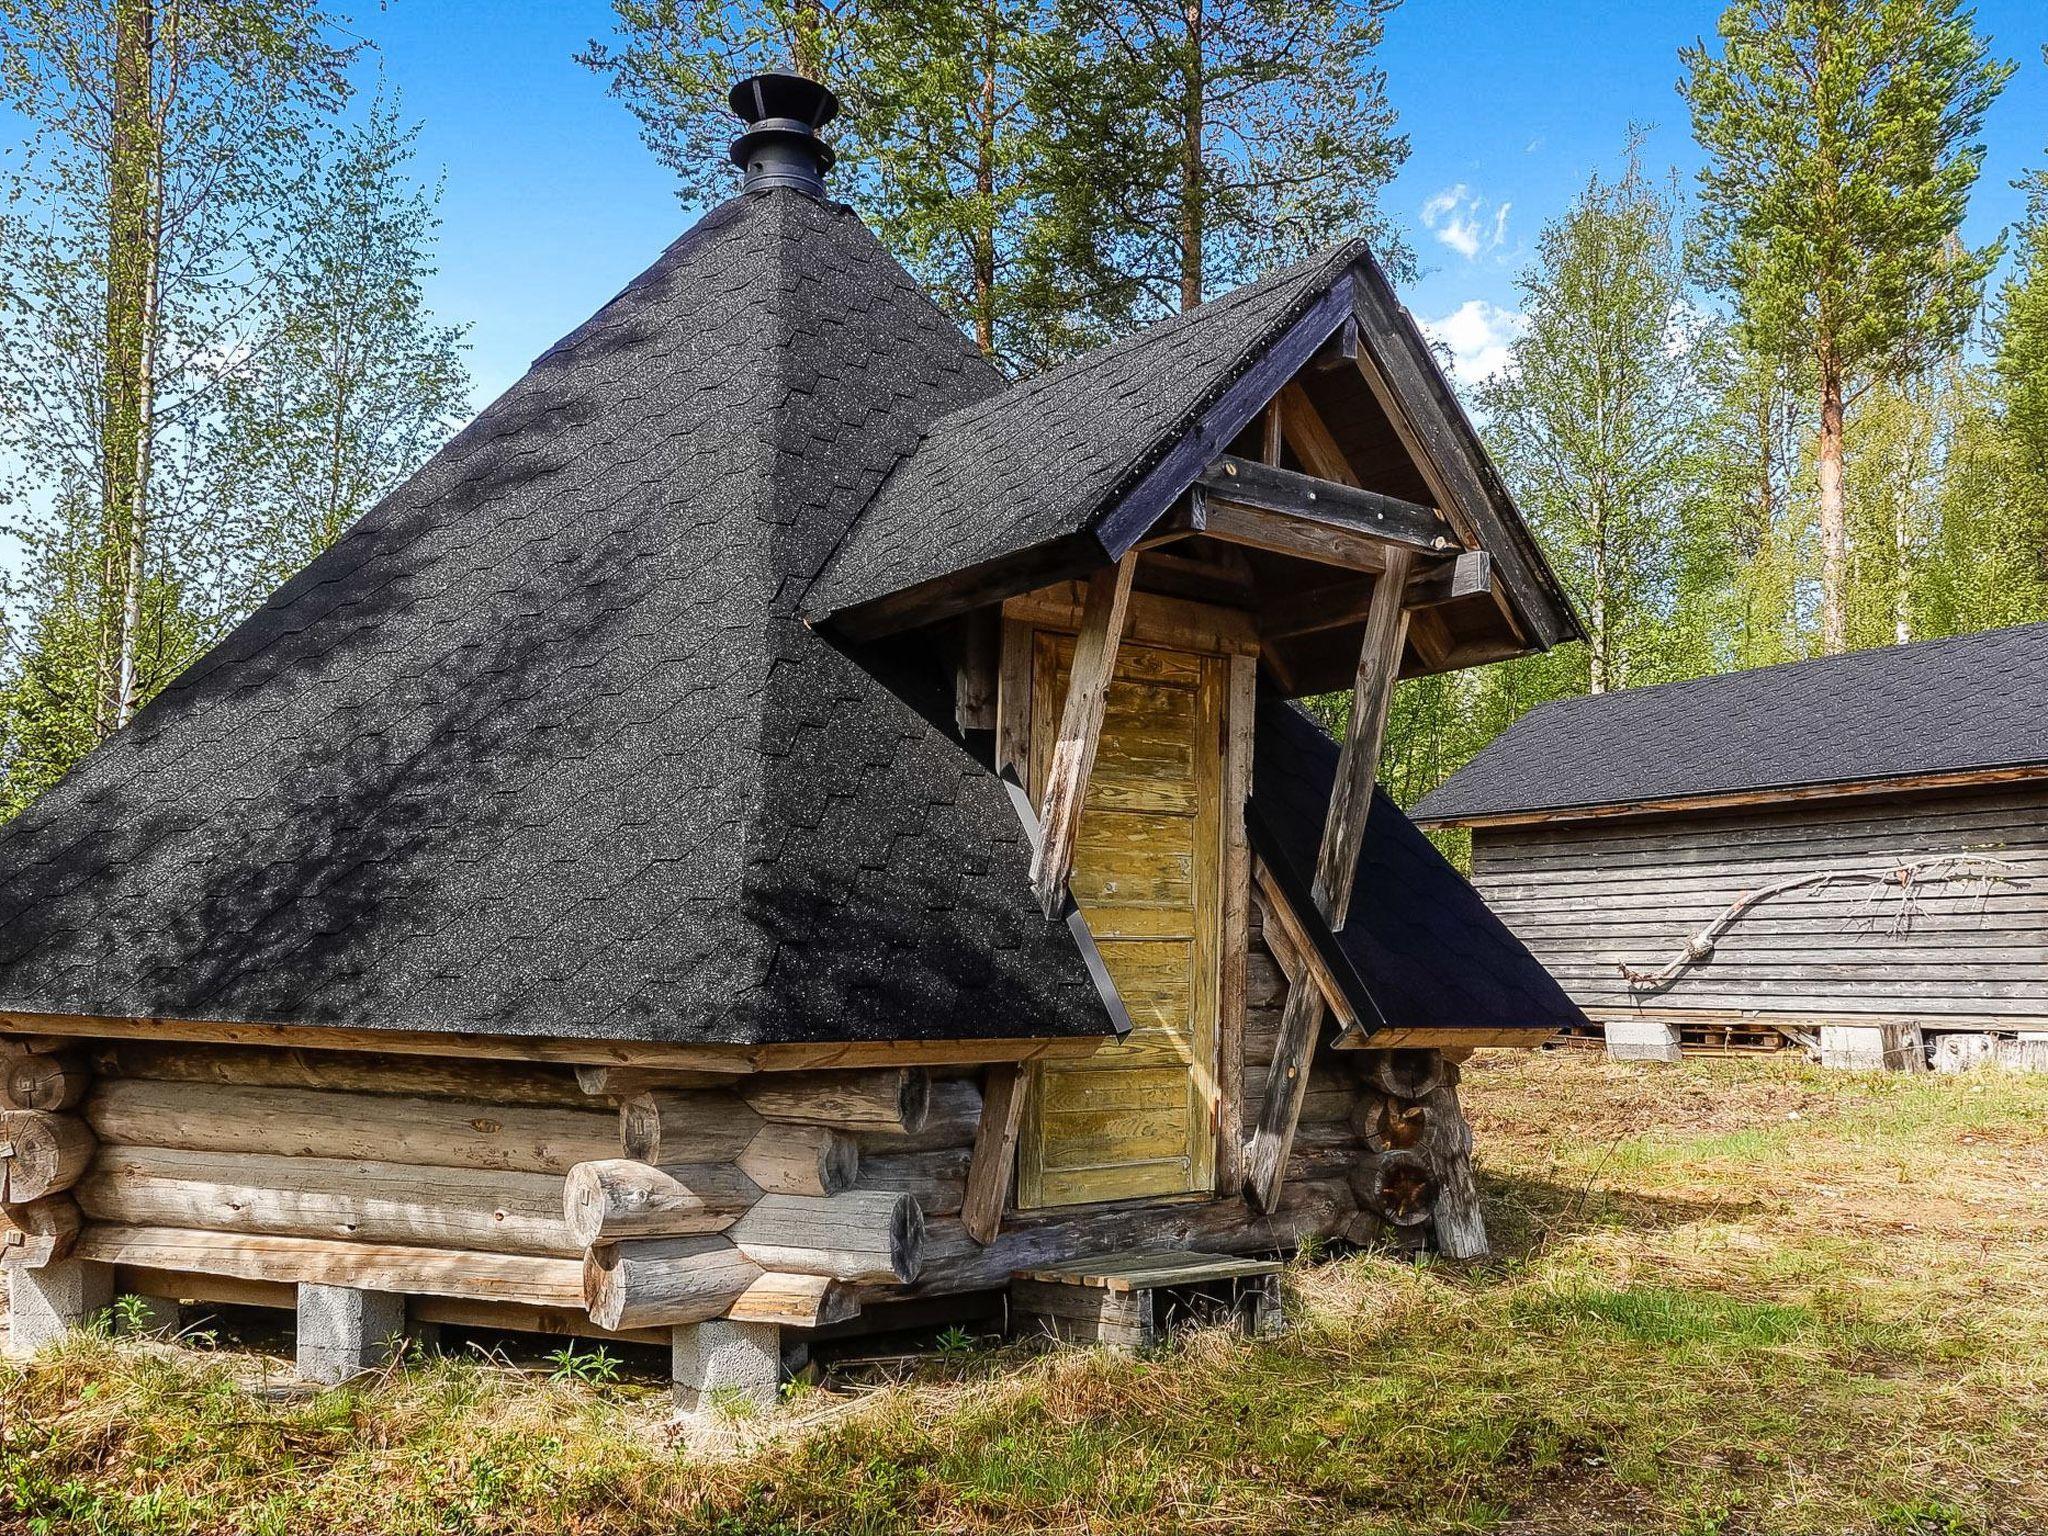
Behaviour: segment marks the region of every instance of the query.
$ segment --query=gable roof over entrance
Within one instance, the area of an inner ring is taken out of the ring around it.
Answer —
[[[1354,240],[938,418],[858,517],[804,604],[805,615],[861,635],[924,621],[1086,571],[1138,543],[1291,378],[1333,348],[1379,382],[1401,453],[1420,500],[1437,502],[1467,547],[1488,549],[1502,573],[1504,594],[1530,644],[1543,647],[1583,636],[1579,622],[1417,330],[1362,242]]]

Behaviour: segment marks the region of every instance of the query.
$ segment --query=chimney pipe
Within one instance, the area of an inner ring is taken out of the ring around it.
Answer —
[[[731,145],[730,159],[744,171],[743,191],[785,187],[822,199],[825,194],[824,173],[834,164],[834,151],[815,131],[833,119],[840,108],[836,95],[826,86],[794,74],[770,73],[744,79],[732,89],[729,99],[733,110],[749,127]]]

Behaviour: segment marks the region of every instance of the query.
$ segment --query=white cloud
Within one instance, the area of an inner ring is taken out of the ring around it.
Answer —
[[[1489,212],[1486,204],[1462,182],[1436,192],[1422,205],[1421,216],[1425,226],[1444,244],[1469,260],[1491,253],[1505,243],[1510,204],[1505,202]]]
[[[1433,341],[1440,343],[1451,352],[1458,381],[1470,387],[1502,371],[1508,363],[1510,346],[1526,327],[1526,316],[1480,299],[1470,299],[1442,318],[1423,321],[1423,328]]]

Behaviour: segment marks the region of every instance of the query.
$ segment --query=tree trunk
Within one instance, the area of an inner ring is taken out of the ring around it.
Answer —
[[[146,516],[147,446],[149,430],[150,360],[155,278],[153,79],[154,23],[153,0],[116,0],[114,7],[114,71],[108,174],[104,335],[100,432],[103,618],[95,672],[101,691],[95,719],[101,735],[117,730],[131,714],[140,609],[142,519]]]
[[[1187,31],[1182,156],[1182,176],[1179,238],[1181,262],[1181,309],[1192,309],[1203,301],[1206,174],[1204,147],[1205,123],[1205,75],[1204,0],[1185,0],[1184,17]]]
[[[997,87],[997,55],[1000,21],[994,3],[984,5],[982,13],[983,62],[977,131],[976,189],[980,200],[978,222],[973,234],[973,274],[976,340],[985,358],[995,358],[995,268],[996,264],[994,158],[998,102]]]
[[[1847,535],[1843,472],[1844,442],[1843,382],[1839,363],[1831,358],[1823,361],[1821,415],[1818,437],[1818,465],[1822,567],[1821,613],[1823,654],[1838,655],[1847,651],[1846,607]]]

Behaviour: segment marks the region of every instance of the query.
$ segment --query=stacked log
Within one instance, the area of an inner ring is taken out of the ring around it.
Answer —
[[[0,1205],[0,1267],[39,1268],[69,1255],[83,1221],[77,1204],[70,1196],[59,1194],[23,1204]]]
[[[72,1050],[23,1048],[0,1053],[0,1267],[39,1268],[67,1257],[83,1224],[80,1208],[70,1194],[91,1166],[97,1141],[87,1123],[75,1112],[86,1091],[91,1068],[83,1055]]]
[[[654,1083],[619,1099],[619,1157],[593,1160],[572,1170],[565,1188],[565,1226],[585,1246],[584,1288],[592,1319],[605,1327],[677,1326],[723,1315],[820,1324],[849,1315],[851,1282],[908,1282],[920,1271],[925,1230],[924,1209],[911,1191],[859,1187],[869,1144],[889,1147],[899,1156],[928,1136],[972,1138],[980,1091],[963,1078],[937,1084],[919,1068],[760,1075],[722,1090]]]
[[[341,1239],[495,1252],[572,1256],[581,1250],[562,1225],[562,1179],[549,1174],[157,1147],[104,1145],[77,1191],[78,1202],[90,1219],[120,1224]]]
[[[82,1058],[99,1068],[88,1088],[62,1087],[60,1098],[84,1093],[75,1122],[88,1154],[70,1195],[84,1226],[69,1238],[74,1255],[145,1272],[217,1275],[270,1284],[328,1283],[556,1309],[581,1299],[581,1247],[563,1226],[563,1193],[569,1168],[616,1149],[617,1112],[590,1103],[565,1067],[267,1047],[179,1046],[136,1040],[100,1046]],[[26,1074],[12,1061],[8,1078],[55,1094],[60,1073]]]

